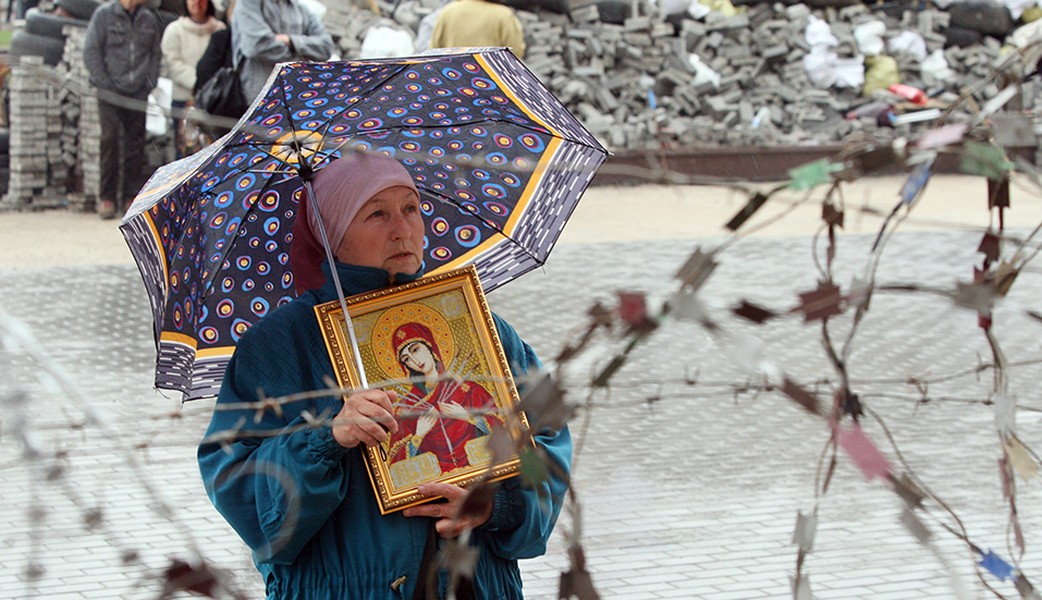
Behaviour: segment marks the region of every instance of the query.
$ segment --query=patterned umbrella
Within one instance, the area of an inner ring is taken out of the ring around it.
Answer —
[[[258,97],[233,131],[197,154],[158,169],[138,195],[120,226],[142,273],[153,312],[157,354],[156,387],[184,392],[185,400],[215,395],[237,341],[250,325],[295,296],[289,257],[292,227],[304,189],[300,174],[316,170],[347,151],[379,151],[398,159],[415,178],[426,223],[425,262],[427,274],[475,263],[486,292],[542,264],[607,152],[517,58],[505,49],[469,49],[459,53],[428,54],[407,58],[279,65]]]

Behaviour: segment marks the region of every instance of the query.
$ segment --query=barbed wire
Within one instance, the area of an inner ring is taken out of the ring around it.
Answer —
[[[656,406],[667,401],[781,393],[830,426],[831,437],[823,443],[814,486],[815,502],[809,514],[816,519],[843,450],[841,440],[853,430],[840,424],[847,419],[860,431],[860,417],[868,414],[881,429],[904,472],[887,472],[886,483],[907,504],[902,517],[908,530],[951,571],[950,565],[930,543],[931,535],[918,514],[965,543],[972,552],[983,556],[983,548],[973,542],[955,511],[916,477],[882,417],[864,401],[890,398],[918,403],[941,401],[994,406],[996,395],[1006,394],[1013,369],[1041,364],[1042,358],[1007,361],[989,323],[991,306],[1016,282],[999,274],[999,256],[984,259],[981,281],[953,287],[909,283],[877,283],[879,260],[896,232],[912,224],[980,231],[976,227],[935,219],[918,219],[911,214],[930,175],[920,182],[911,176],[913,187],[889,212],[848,202],[842,195],[842,185],[865,174],[857,162],[867,149],[852,142],[839,157],[816,175],[799,172],[785,185],[753,186],[672,171],[662,165],[643,167],[606,165],[602,172],[674,184],[720,185],[747,195],[747,204],[729,223],[732,234],[707,254],[697,249],[677,291],[679,300],[696,301],[700,287],[712,274],[715,257],[742,241],[791,216],[797,208],[821,203],[825,217],[812,239],[811,258],[819,277],[819,287],[807,293],[796,306],[774,310],[744,303],[745,315],[757,308],[770,314],[757,324],[799,320],[820,325],[823,347],[834,373],[811,382],[813,387],[828,387],[827,395],[810,390],[788,377],[779,364],[759,364],[763,380],[716,381],[685,377],[619,382],[613,378],[648,339],[673,320],[694,320],[722,345],[729,344],[726,327],[709,310],[693,304],[665,305],[658,314],[627,310],[624,298],[615,308],[591,307],[590,323],[565,344],[551,369],[563,386],[542,409],[581,417],[574,462],[579,465],[592,414],[597,410],[641,405]],[[878,293],[936,295],[981,315],[983,333],[992,352],[991,360],[950,373],[902,378],[854,378],[848,375],[850,352],[871,295]],[[68,420],[78,428],[96,428],[114,442],[117,451],[146,492],[157,513],[175,522],[175,515],[129,447],[119,443],[117,421],[102,416],[25,329],[0,308],[0,329],[4,342],[27,351],[51,379],[51,384],[72,399],[84,416]],[[1,468],[24,466],[34,473],[30,482],[51,481],[80,509],[90,526],[104,531],[105,513],[78,496],[60,466],[61,452],[49,452],[33,439],[33,432],[48,430],[27,419],[25,395],[5,396],[3,405],[16,408],[14,424],[4,429],[17,435],[23,451],[20,459]],[[841,293],[833,269],[843,216],[850,213],[883,218],[865,267],[863,288]],[[561,597],[596,598],[597,592],[587,568],[582,533],[582,504],[573,486],[567,499],[572,529],[567,534],[570,570],[562,574]],[[1039,253],[1038,226],[1024,238],[1007,233],[1002,222],[1002,206],[992,206],[986,229],[998,243],[1011,242],[1018,248],[1007,261],[1014,273],[1036,272],[1027,266]],[[189,550],[191,563],[174,563],[163,575],[169,582],[186,575],[192,583],[174,583],[184,587],[215,578],[186,524],[177,523]],[[1037,194],[1041,189],[1037,167],[1008,161],[999,150],[1000,164],[986,164],[975,173],[986,177],[998,170],[1000,180]],[[323,397],[339,397],[358,390],[331,385],[326,389],[217,408],[255,412],[254,420],[287,404]],[[929,395],[930,386],[991,372],[993,380],[988,398]],[[1002,466],[1010,507],[1009,529],[1014,539],[1006,548],[1015,568],[1026,550],[1020,534],[1012,470]],[[38,488],[29,492],[33,502],[29,586],[42,575],[33,557],[39,556],[44,514]],[[811,591],[804,570],[814,536],[807,525],[797,525],[803,538],[797,556],[793,596],[801,600]],[[245,417],[236,427],[206,439],[214,444],[289,433],[247,429]],[[584,379],[565,372],[577,366],[581,354],[605,349],[609,356]],[[972,135],[986,133],[967,128],[967,135],[932,154],[971,154]],[[637,400],[612,400],[613,394],[649,385],[660,389]],[[842,341],[831,332],[836,317],[853,308],[854,314]],[[782,208],[779,213],[752,226],[742,227],[764,204]],[[916,387],[917,392],[905,394],[875,390],[855,393],[854,389],[884,385]],[[301,428],[329,427],[339,421],[326,414],[312,415]],[[1019,594],[1026,599],[1037,597],[1025,573],[1015,574]],[[1001,71],[1038,57],[1021,50],[998,67]],[[893,156],[892,166],[919,168],[914,152]],[[998,431],[1004,458],[1009,461],[1015,433]],[[453,577],[465,575],[468,559],[459,555],[448,563]],[[987,568],[977,565],[974,570],[981,584],[997,597],[1003,597],[983,575]],[[987,115],[1002,107],[983,107],[973,127],[986,128]],[[405,386],[417,381],[412,378],[384,382],[383,387]],[[804,190],[803,198],[785,199],[782,193]],[[205,123],[227,127],[228,121],[203,117]],[[132,548],[122,549],[129,562],[139,561]],[[934,514],[925,501],[932,501],[949,522]],[[1033,450],[1017,441],[1036,464],[1040,460]],[[185,112],[169,111],[167,117],[185,117]],[[823,185],[827,188],[823,199],[814,191]],[[1017,410],[1042,410],[1013,403]],[[569,394],[583,398],[578,402],[567,402]],[[964,101],[980,90],[968,89]],[[684,391],[664,391],[671,384]],[[484,159],[476,158],[471,166],[481,166]],[[45,470],[42,460],[56,462]],[[282,480],[280,473],[264,473]]]

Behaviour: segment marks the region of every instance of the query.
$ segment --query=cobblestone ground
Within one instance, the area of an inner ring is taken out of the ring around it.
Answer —
[[[901,502],[878,481],[867,482],[842,455],[827,495],[815,498],[815,479],[829,436],[827,427],[779,394],[739,391],[749,375],[736,364],[769,363],[809,386],[831,376],[817,328],[790,317],[758,328],[727,321],[730,343],[720,344],[695,325],[671,321],[640,347],[613,380],[611,388],[591,393],[581,385],[606,362],[613,347],[602,347],[568,367],[569,400],[587,403],[571,425],[578,444],[574,486],[582,507],[582,524],[564,514],[546,557],[522,563],[528,598],[555,598],[559,573],[568,568],[565,536],[579,532],[595,584],[604,598],[785,598],[795,569],[796,550],[791,541],[797,513],[819,508],[817,539],[804,567],[816,598],[957,598],[950,580],[960,581],[969,599],[991,597],[973,571],[974,555],[944,527],[957,522],[934,502],[923,515],[934,542],[924,548],[899,523]],[[5,398],[0,463],[0,598],[156,598],[155,577],[171,557],[188,557],[196,550],[222,568],[251,599],[262,593],[245,549],[204,498],[193,451],[207,423],[212,401],[180,403],[150,389],[154,351],[146,298],[134,267],[113,267],[0,272],[0,308],[31,328],[55,367],[76,384],[83,397],[67,394],[41,378],[42,367],[21,348],[0,352],[0,397]],[[890,445],[879,421],[867,416],[863,425],[898,471],[910,470],[947,503],[974,543],[1012,560],[1007,506],[999,485],[993,409],[978,402],[992,385],[992,371],[972,372],[990,353],[973,314],[933,295],[877,293],[848,358],[854,389],[887,426],[896,446]],[[616,289],[647,290],[655,307],[675,288],[670,278],[692,248],[692,243],[671,241],[558,247],[547,267],[490,295],[490,303],[548,360],[583,322],[586,309],[597,298],[610,303]],[[816,280],[809,238],[749,239],[728,249],[702,296],[710,314],[722,318],[741,297],[778,309],[788,309]],[[996,335],[1011,363],[1010,385],[1020,404],[1018,430],[1027,443],[1042,448],[1035,385],[1042,368],[1028,362],[1039,358],[1039,323],[1023,313],[1036,307],[1042,286],[1037,269],[1023,273],[996,312]],[[881,282],[947,286],[970,277],[979,235],[963,231],[895,236],[880,265]],[[1020,564],[1029,578],[1042,583],[1040,481],[1017,481],[1027,551]],[[838,260],[843,285],[861,270],[870,238],[844,238]],[[927,403],[905,381],[912,376],[930,379]],[[23,432],[44,452],[39,461],[21,452]],[[983,580],[1011,598],[1017,596],[1012,585],[985,575]],[[26,580],[31,559],[45,569],[40,579]],[[25,391],[24,411],[12,402],[12,391]]]

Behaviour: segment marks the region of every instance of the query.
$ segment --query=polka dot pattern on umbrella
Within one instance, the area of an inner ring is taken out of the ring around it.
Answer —
[[[301,177],[348,152],[379,152],[400,160],[419,188],[425,224],[425,270],[429,272],[475,262],[487,290],[541,263],[563,224],[606,152],[508,51],[496,50],[380,60],[285,64],[232,133],[197,155],[159,169],[139,195],[140,207],[121,225],[142,268],[156,320],[160,351],[157,385],[200,395],[216,383],[196,381],[193,370],[203,370],[210,379],[220,368],[209,357],[228,356],[247,328],[293,298],[294,279],[289,260],[293,226],[304,189]]]

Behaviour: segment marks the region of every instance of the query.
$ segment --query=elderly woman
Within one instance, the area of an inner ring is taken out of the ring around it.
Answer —
[[[492,501],[461,516],[460,512],[467,491],[449,484],[423,484],[420,493],[445,497],[446,503],[428,504],[381,516],[367,473],[363,448],[387,442],[399,429],[392,406],[398,399],[393,391],[370,389],[342,398],[325,398],[291,403],[262,413],[259,424],[254,422],[256,410],[237,409],[236,403],[258,403],[261,393],[271,397],[324,388],[334,372],[312,307],[336,298],[332,277],[338,277],[346,294],[358,294],[422,276],[424,225],[415,184],[400,163],[379,154],[355,154],[336,160],[315,174],[313,185],[319,210],[300,217],[294,244],[312,245],[318,218],[324,221],[337,261],[335,271],[325,268],[323,286],[305,292],[250,328],[243,336],[228,367],[207,437],[223,432],[240,431],[228,444],[203,443],[197,456],[209,498],[253,552],[255,562],[265,581],[268,598],[363,599],[426,598],[424,578],[441,542],[470,528],[470,542],[479,552],[471,590],[477,598],[523,598],[518,559],[541,555],[556,521],[567,485],[571,446],[568,430],[536,432],[535,442],[555,465],[549,479],[531,486],[514,477],[499,484]],[[508,361],[516,377],[541,366],[533,351],[505,321],[494,318]],[[334,416],[330,426],[308,427],[309,420],[318,415]],[[444,598],[448,581],[443,570],[433,584]],[[295,262],[294,270],[314,276],[304,265]]]

